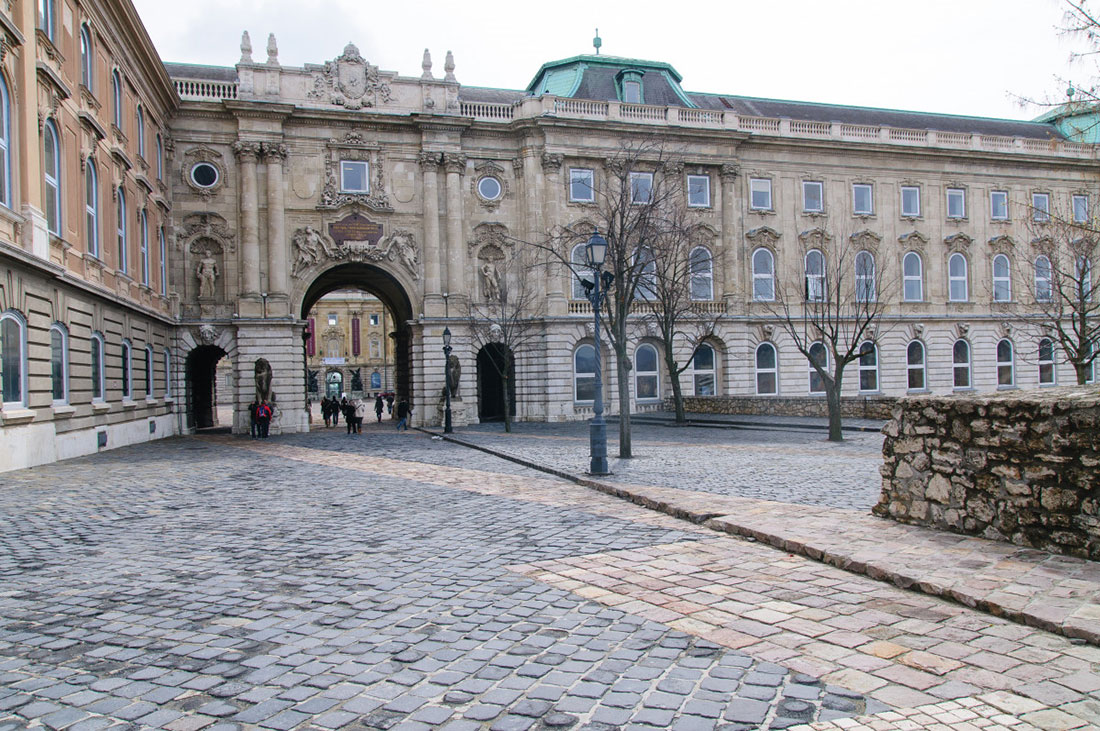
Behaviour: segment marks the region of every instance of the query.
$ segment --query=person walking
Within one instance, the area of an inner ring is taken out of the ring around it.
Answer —
[[[384,405],[382,396],[378,393],[375,400],[374,409],[379,423],[381,422]]]
[[[391,391],[386,394],[387,412],[392,418],[393,413],[394,399],[394,395]]]
[[[340,402],[336,403],[336,396],[333,397],[334,407],[332,411],[333,417],[333,426],[338,426],[339,416],[345,414],[348,400],[346,394],[344,394]]]
[[[398,420],[396,428],[400,431],[403,427],[407,432],[408,428],[408,419],[412,412],[412,408],[406,399],[402,399],[397,406],[397,416]]]
[[[361,399],[353,401],[354,409],[354,418],[355,422],[354,427],[354,432],[361,435],[362,429],[362,425],[368,410],[367,403]]]
[[[259,404],[255,400],[248,405],[248,407],[250,422],[250,438],[254,439],[259,437],[259,425],[257,415],[257,411]]]
[[[256,411],[259,430],[259,438],[266,439],[269,435],[270,422],[273,414],[273,410],[265,398],[260,403]]]
[[[345,420],[346,428],[346,433],[350,434],[354,433],[355,423],[354,425],[355,413],[355,408],[354,403],[345,397],[341,403],[341,409],[340,409]]]
[[[327,395],[321,399],[321,410],[324,421],[326,427],[330,426],[331,419],[330,406],[330,402]]]

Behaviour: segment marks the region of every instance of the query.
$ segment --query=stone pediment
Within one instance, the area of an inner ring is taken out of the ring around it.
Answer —
[[[775,243],[779,239],[781,234],[774,229],[768,226],[763,226],[752,229],[746,233],[746,238],[752,242],[762,244]]]
[[[307,94],[308,98],[315,99],[351,110],[356,110],[366,107],[375,107],[390,102],[392,94],[390,84],[396,74],[384,73],[363,58],[354,44],[349,43],[339,57],[320,66],[306,65],[306,70],[312,75],[313,87]]]

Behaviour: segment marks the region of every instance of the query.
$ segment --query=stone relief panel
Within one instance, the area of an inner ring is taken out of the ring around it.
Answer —
[[[366,107],[375,107],[390,101],[392,96],[390,84],[396,74],[381,73],[378,67],[367,62],[354,44],[349,43],[339,57],[320,66],[308,64],[304,68],[313,75],[313,89],[307,93],[307,98],[316,99],[351,110],[356,110]]]
[[[371,262],[376,263],[386,261],[400,265],[417,281],[420,277],[420,252],[414,236],[409,230],[397,229],[382,237],[382,226],[373,224],[376,228],[376,235],[366,229],[362,239],[342,238],[338,241],[309,226],[297,229],[292,237],[295,259],[292,275],[296,277],[313,266],[330,262]]]
[[[340,140],[333,138],[329,140],[324,161],[324,181],[319,209],[335,209],[350,205],[358,205],[377,212],[392,212],[393,207],[389,200],[384,172],[385,161],[380,145],[367,141],[359,132],[350,131]],[[367,190],[358,191],[344,190],[341,178],[341,165],[343,161],[367,163]]]

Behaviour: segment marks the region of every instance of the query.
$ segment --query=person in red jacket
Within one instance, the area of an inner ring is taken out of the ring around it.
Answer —
[[[256,413],[259,430],[259,438],[268,438],[270,422],[274,411],[266,399],[260,402],[256,409]]]

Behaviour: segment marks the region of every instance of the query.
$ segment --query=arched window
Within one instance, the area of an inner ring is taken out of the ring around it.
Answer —
[[[971,388],[971,351],[969,343],[963,339],[959,339],[954,343],[952,351],[953,371],[953,387],[956,389],[967,389]]]
[[[61,195],[60,191],[61,175],[61,160],[60,139],[53,119],[47,119],[43,127],[43,170],[45,186],[45,199],[44,203],[48,232],[56,236],[60,236],[61,226]]]
[[[151,400],[154,396],[155,383],[154,382],[154,352],[152,347],[147,345],[144,350],[145,398]]]
[[[775,294],[774,271],[774,257],[768,249],[761,248],[754,251],[752,258],[753,282],[753,299],[759,301],[773,301]]]
[[[691,299],[698,301],[709,301],[713,299],[713,258],[708,248],[699,246],[692,249],[690,253],[691,281]]]
[[[102,402],[105,398],[104,341],[102,335],[97,332],[92,334],[90,345],[92,400]]]
[[[716,365],[715,352],[712,346],[705,343],[699,345],[692,357],[693,392],[695,396],[708,396],[716,394]]]
[[[825,264],[824,255],[816,249],[810,251],[806,254],[804,262],[805,284],[805,297],[807,301],[823,301],[825,294]]]
[[[916,252],[908,252],[903,259],[903,297],[905,301],[912,302],[923,301],[923,264],[921,256]]]
[[[99,246],[98,213],[98,183],[95,162],[89,158],[86,163],[85,183],[86,232],[88,253],[97,258],[100,256]]]
[[[860,345],[858,365],[860,392],[877,392],[879,388],[879,383],[877,348],[873,342],[866,341]]]
[[[635,396],[638,401],[653,401],[659,399],[659,383],[658,356],[656,348],[649,344],[641,344],[635,352]]]
[[[5,80],[0,75],[0,204],[11,209],[11,188],[12,184],[11,167],[11,152],[12,148],[11,127],[11,115],[10,98]]]
[[[171,356],[170,351],[166,348],[163,353],[164,357],[164,377],[165,381],[164,388],[164,395],[166,399],[173,397],[172,396]]]
[[[587,344],[581,344],[574,353],[574,400],[578,402],[593,402],[595,397],[595,378],[596,372],[595,349],[593,345]]]
[[[1035,287],[1034,294],[1037,302],[1051,302],[1053,294],[1052,268],[1050,259],[1044,255],[1039,255],[1034,262],[1034,281]]]
[[[948,263],[949,285],[949,301],[964,302],[968,300],[968,277],[967,273],[968,265],[965,256],[960,253],[955,253],[950,256]]]
[[[148,222],[147,212],[142,210],[140,218],[141,229],[140,233],[141,237],[141,256],[142,284],[148,286],[150,279],[149,237]]]
[[[1054,354],[1054,345],[1051,339],[1047,338],[1039,340],[1038,355],[1039,381],[1040,385],[1054,385],[1056,382],[1056,374]]]
[[[855,278],[856,298],[858,302],[875,302],[877,295],[875,276],[875,264],[873,255],[865,250],[856,254],[855,263]]]
[[[123,340],[121,348],[121,380],[122,396],[124,400],[132,399],[132,348],[129,340]]]
[[[56,404],[63,404],[69,402],[69,370],[68,337],[67,331],[61,323],[54,323],[50,330],[51,386],[52,401]]]
[[[93,56],[91,34],[87,24],[82,24],[80,30],[80,50],[81,72],[81,83],[90,91],[94,91],[94,86],[93,82],[94,76]]]
[[[1007,339],[1003,339],[998,342],[996,347],[997,369],[998,387],[1011,387],[1015,385],[1014,376],[1014,350],[1012,342]]]
[[[125,274],[128,270],[127,232],[126,209],[126,203],[125,194],[123,189],[120,185],[117,191],[117,229],[118,251],[118,270]]]
[[[27,356],[26,323],[22,315],[13,311],[0,312],[0,387],[2,406],[8,408],[16,408],[25,406],[27,402]]]
[[[829,366],[828,352],[823,342],[814,342],[809,349],[808,367],[809,383],[809,393],[814,394],[818,394],[825,393],[825,381],[815,367],[815,365],[827,370]]]
[[[112,72],[112,97],[113,123],[117,128],[122,129],[122,111],[123,107],[121,74],[115,68]]]
[[[155,152],[156,158],[156,176],[158,180],[163,179],[163,141],[161,135],[158,133],[155,140],[156,148]]]
[[[160,273],[161,293],[166,296],[168,292],[167,265],[167,251],[165,230],[163,226],[158,229],[159,249],[159,261]]]
[[[141,158],[145,159],[145,124],[143,107],[138,103],[136,111],[136,128],[137,148],[138,154]]]
[[[756,394],[761,395],[775,395],[778,391],[778,379],[777,352],[775,346],[770,343],[764,342],[757,347],[755,355],[756,379]]]
[[[992,265],[993,299],[997,302],[1007,302],[1011,300],[1011,288],[1010,265],[1008,257],[1003,254],[999,254],[994,257]]]
[[[575,300],[586,300],[587,296],[581,280],[586,276],[591,279],[590,271],[586,263],[585,244],[581,243],[574,246],[571,253],[571,261],[574,274],[572,278],[572,298]]]
[[[920,340],[915,340],[910,342],[907,348],[907,386],[909,390],[924,390],[926,387],[925,368],[925,349],[923,344]]]

